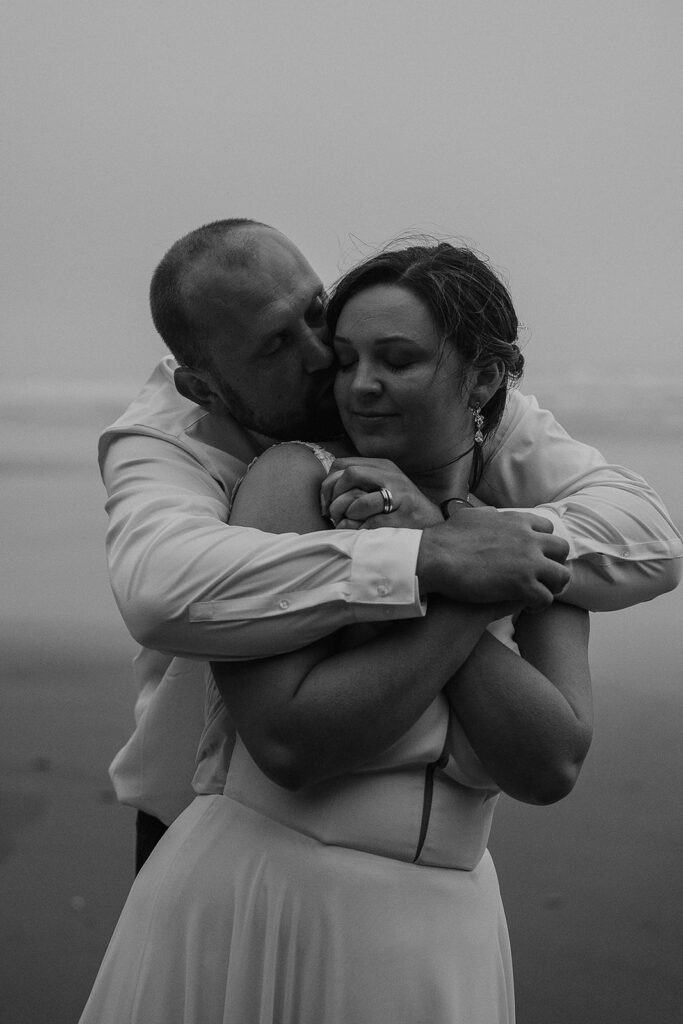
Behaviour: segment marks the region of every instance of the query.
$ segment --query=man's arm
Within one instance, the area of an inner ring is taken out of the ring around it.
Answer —
[[[126,434],[111,442],[101,465],[108,496],[107,552],[112,589],[129,632],[144,646],[182,656],[235,659],[266,656],[298,648],[346,625],[360,621],[401,619],[423,615],[415,573],[420,536],[414,531],[384,531],[380,540],[352,532],[273,536],[254,529],[227,525],[228,498],[223,487],[191,453],[162,438]],[[273,481],[273,500],[277,500],[277,481]]]
[[[640,476],[619,466],[608,465],[598,451],[571,438],[548,411],[540,409],[535,399],[512,391],[501,426],[495,436],[478,494],[485,503],[499,507],[531,508],[552,520],[556,534],[569,541],[572,579],[561,599],[590,610],[611,610],[639,603],[676,588],[682,573],[683,543],[659,496]]]
[[[381,525],[410,526],[424,530],[417,571],[423,592],[437,592],[460,601],[520,599],[535,609],[549,604],[558,592],[558,566],[543,560],[545,554],[558,561],[558,552],[531,532],[552,529],[555,541],[565,543],[569,585],[562,591],[561,600],[590,610],[608,610],[640,603],[676,587],[681,575],[683,543],[660,498],[640,476],[622,467],[608,465],[598,451],[571,438],[535,400],[512,392],[501,424],[487,448],[484,475],[476,496],[497,509],[458,512],[448,524],[432,525],[441,518],[437,509],[426,501],[392,464],[380,460],[338,459],[321,492],[337,520],[348,517],[374,529]],[[388,515],[377,515],[377,492],[382,485],[390,488],[398,511]],[[488,564],[496,565],[501,592],[492,591],[480,570]],[[483,580],[486,596],[479,595]]]
[[[241,659],[295,649],[351,622],[393,619],[421,615],[415,575],[419,547],[423,573],[448,580],[444,592],[471,601],[474,587],[483,591],[487,600],[524,598],[519,592],[496,591],[497,566],[491,559],[468,571],[457,552],[472,551],[470,540],[436,527],[421,546],[421,533],[404,529],[274,538],[253,530],[228,527],[226,491],[194,456],[169,440],[132,433],[111,440],[102,465],[110,518],[107,546],[112,585],[121,613],[132,635],[144,645],[183,656]],[[573,580],[566,598],[579,606],[599,609],[626,606],[674,588],[680,573],[681,541],[658,498],[638,476],[607,466],[596,451],[572,440],[535,402],[513,394],[479,495],[498,506],[549,503],[539,509],[571,543]],[[529,543],[528,517],[508,525],[508,560],[513,574],[518,537]],[[557,572],[536,549],[536,562],[544,575]],[[452,556],[446,563],[439,553],[445,536]],[[534,603],[536,594],[530,592],[525,603]],[[545,585],[537,575],[531,585]]]
[[[112,589],[129,632],[144,646],[186,657],[238,660],[286,652],[306,645],[346,625],[366,621],[390,621],[423,615],[416,572],[422,534],[411,529],[383,529],[370,534],[363,531],[329,531],[300,536],[292,534],[278,536],[246,527],[226,525],[229,492],[239,470],[221,482],[197,458],[170,439],[131,433],[111,440],[102,460],[102,474],[108,493],[107,551]],[[539,577],[556,576],[559,566],[543,553],[549,539],[529,528],[527,515],[511,513],[506,532],[507,562],[512,564],[508,588],[493,557],[476,563],[470,558],[439,558],[433,573],[450,583],[470,601],[475,587],[480,601],[512,600],[533,603]],[[464,543],[452,530],[446,538],[459,553]],[[272,501],[278,502],[281,480],[272,479]],[[422,569],[428,560],[421,550]]]

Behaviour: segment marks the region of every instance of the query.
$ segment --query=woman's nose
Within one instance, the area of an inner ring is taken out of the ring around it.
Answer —
[[[376,374],[372,371],[372,367],[363,364],[359,362],[356,366],[356,370],[351,383],[352,391],[359,396],[372,395],[378,394],[381,390],[381,384]]]

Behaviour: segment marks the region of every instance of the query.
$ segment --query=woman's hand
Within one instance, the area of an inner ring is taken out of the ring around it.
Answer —
[[[330,517],[336,528],[351,529],[373,529],[387,527],[398,527],[420,529],[443,522],[443,517],[438,507],[434,504],[389,460],[377,459],[365,459],[357,457],[336,459],[321,487],[321,505],[323,514]],[[383,513],[384,498],[380,492],[385,487],[391,494],[393,510],[389,513]]]

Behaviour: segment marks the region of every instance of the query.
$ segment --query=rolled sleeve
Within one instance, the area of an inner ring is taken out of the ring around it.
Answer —
[[[674,588],[680,580],[683,555],[683,541],[659,496],[641,476],[620,466],[608,464],[599,451],[570,437],[548,411],[539,408],[535,398],[513,394],[493,450],[489,452],[486,472],[479,495],[490,504],[534,512],[552,521],[554,532],[568,541],[572,580],[562,599],[592,610],[608,610],[622,608],[651,599]]]

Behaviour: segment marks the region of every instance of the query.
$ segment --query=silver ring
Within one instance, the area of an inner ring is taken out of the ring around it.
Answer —
[[[392,493],[387,487],[381,487],[379,492],[383,500],[382,514],[388,514],[392,513],[394,509]]]

